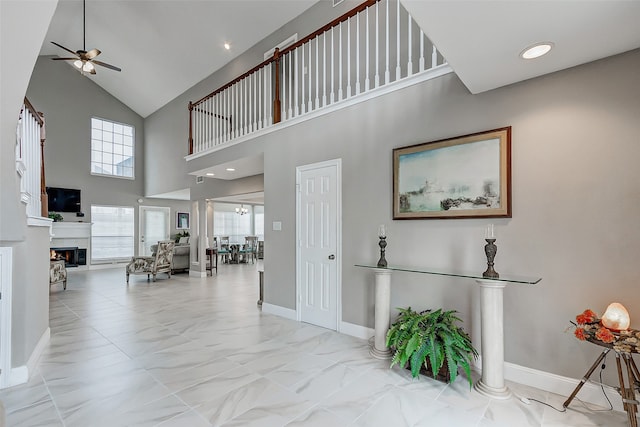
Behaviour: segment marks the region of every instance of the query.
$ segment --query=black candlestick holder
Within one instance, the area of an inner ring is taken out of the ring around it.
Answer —
[[[381,236],[379,237],[380,255],[380,259],[378,260],[377,267],[381,267],[386,268],[387,266],[387,262],[385,258],[385,249],[387,245],[386,240],[386,236]]]
[[[484,248],[487,259],[487,270],[483,274],[483,278],[499,278],[499,273],[494,270],[494,262],[495,256],[497,252],[497,246],[493,243],[497,240],[494,237],[489,239],[485,239],[487,243]]]

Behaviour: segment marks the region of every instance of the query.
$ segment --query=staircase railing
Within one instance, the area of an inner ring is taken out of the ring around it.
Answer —
[[[44,162],[45,126],[44,115],[36,110],[25,96],[23,107],[20,114],[17,129],[16,154],[16,168],[21,178],[20,182],[21,198],[22,202],[26,204],[27,216],[32,217],[48,217],[48,203],[46,189]]]
[[[204,152],[222,144],[264,129],[282,121],[289,120],[349,99],[444,64],[444,60],[410,15],[397,0],[368,0],[314,32],[282,50],[275,49],[273,56],[199,100],[189,103],[189,129],[188,154]]]

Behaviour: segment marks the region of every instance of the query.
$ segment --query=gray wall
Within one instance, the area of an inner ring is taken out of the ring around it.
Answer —
[[[145,136],[143,119],[92,81],[90,77],[83,76],[72,67],[63,62],[53,61],[48,57],[40,57],[37,62],[26,94],[36,108],[45,113],[47,135],[45,150],[45,161],[47,186],[81,189],[82,210],[86,216],[79,218],[72,213],[63,214],[65,221],[91,221],[91,204],[129,206],[136,207],[136,242],[138,234],[138,198],[144,198],[143,206],[167,206],[172,208],[171,233],[175,234],[175,211],[189,212],[189,201],[145,198],[144,187],[145,172],[144,168]],[[90,175],[90,122],[92,116],[133,125],[135,129],[135,180]],[[152,149],[150,158],[160,162],[165,160]],[[181,163],[173,159],[174,164]]]
[[[6,0],[0,3],[0,111],[0,246],[9,246],[13,248],[12,263],[12,367],[22,366],[27,362],[39,340],[48,328],[48,255],[49,227],[31,227],[26,225],[26,208],[20,201],[19,186],[15,166],[15,149],[17,121],[30,76],[50,20],[56,8],[57,0],[35,0],[30,2]]]
[[[343,320],[373,328],[373,293],[371,272],[352,266],[359,262],[373,263],[378,259],[377,224],[387,224],[387,258],[390,263],[481,272],[485,269],[483,229],[488,222],[496,224],[498,251],[495,264],[498,272],[543,277],[538,285],[509,285],[505,292],[505,361],[562,375],[580,377],[599,349],[580,343],[565,330],[576,314],[589,307],[601,313],[611,301],[623,301],[632,315],[632,325],[639,327],[640,295],[637,291],[637,255],[640,251],[640,229],[635,227],[640,191],[640,171],[636,165],[640,152],[637,136],[640,132],[640,87],[637,72],[640,66],[640,50],[478,95],[471,95],[453,73],[262,137],[265,150],[265,301],[294,310],[295,304],[295,166],[342,157],[343,179]],[[392,221],[392,148],[496,128],[512,125],[513,219],[476,219]],[[478,331],[478,286],[470,279],[450,279],[395,272],[392,281],[392,307],[412,306],[417,309],[442,307],[459,310],[470,332]],[[283,222],[282,232],[273,232],[269,224],[276,220]]]
[[[13,251],[13,256],[19,266],[13,270],[12,306],[12,366],[16,367],[25,365],[30,357],[38,342],[49,326],[49,232],[49,227],[26,227],[26,240],[15,245]]]
[[[224,162],[222,152],[191,164],[179,163],[174,159],[181,159],[188,154],[188,102],[198,100],[247,71],[264,60],[264,53],[297,32],[300,39],[359,4],[360,0],[348,0],[333,8],[331,6],[332,2],[322,1],[313,6],[302,15],[260,42],[224,67],[191,88],[145,119],[146,149],[145,157],[146,179],[145,189],[147,194],[158,194],[195,186],[194,177],[184,174]],[[246,153],[240,156],[257,155],[256,146],[248,150],[245,146],[237,149]],[[157,153],[165,160],[160,162],[152,160]],[[253,143],[248,142],[241,145]]]

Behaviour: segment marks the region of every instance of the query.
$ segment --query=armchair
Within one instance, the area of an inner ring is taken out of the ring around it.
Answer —
[[[64,260],[51,260],[49,274],[50,286],[59,283],[63,283],[63,289],[66,290],[67,280],[67,274],[66,265]]]
[[[133,257],[132,259],[126,267],[126,282],[129,283],[129,278],[130,274],[147,274],[147,281],[152,274],[153,278],[153,282],[155,282],[157,273],[167,273],[169,278],[171,278],[173,251],[175,243],[172,241],[159,241],[154,257]]]

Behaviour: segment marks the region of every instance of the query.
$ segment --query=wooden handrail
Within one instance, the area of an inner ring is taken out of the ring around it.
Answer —
[[[37,112],[35,108],[25,96],[24,101],[24,103],[25,107],[29,110],[36,119],[38,123],[41,128],[44,126],[44,121],[42,117],[41,118],[41,113]]]
[[[381,0],[368,0],[357,6],[319,29],[296,42],[281,51],[281,56],[286,54],[305,44],[309,41],[337,26],[343,22],[363,11],[369,7],[380,1]]]
[[[214,96],[235,84],[264,67],[277,60],[284,55],[327,31],[361,12],[371,6],[380,1],[381,0],[367,0],[319,29],[301,39],[292,45],[278,52],[278,50],[274,51],[274,55],[254,67],[243,74],[217,89],[209,94],[194,102],[191,104],[196,105]]]
[[[279,71],[281,58],[288,53],[293,51],[308,42],[346,21],[354,16],[379,2],[381,0],[367,0],[340,16],[281,51],[277,47],[274,51],[273,56],[260,63],[241,75],[237,77],[205,96],[194,102],[189,102],[189,133],[188,146],[189,154],[193,154],[194,147],[192,122],[193,118],[193,111],[196,106],[222,92],[263,68],[269,66],[273,63],[275,68],[274,72],[275,84],[275,88],[273,96],[273,124],[281,121],[280,81]]]

